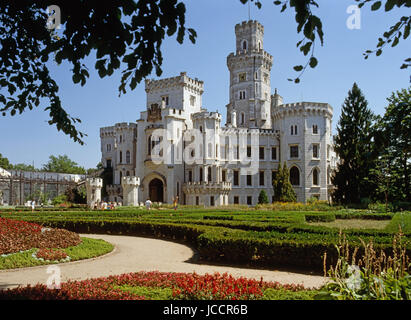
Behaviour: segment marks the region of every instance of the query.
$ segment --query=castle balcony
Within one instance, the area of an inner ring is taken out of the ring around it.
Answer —
[[[210,182],[204,181],[202,182],[188,182],[183,184],[183,191],[187,194],[227,194],[231,191],[232,187],[232,186],[231,182]]]

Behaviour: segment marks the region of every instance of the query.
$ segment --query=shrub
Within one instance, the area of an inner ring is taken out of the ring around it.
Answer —
[[[258,204],[267,204],[269,203],[267,194],[266,194],[265,190],[261,190],[258,198]]]

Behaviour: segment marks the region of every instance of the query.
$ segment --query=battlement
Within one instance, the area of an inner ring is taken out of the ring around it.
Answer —
[[[299,102],[295,103],[282,104],[278,106],[273,109],[273,116],[276,117],[283,115],[284,116],[302,113],[314,115],[326,115],[332,118],[333,112],[333,108],[328,103],[312,102]]]
[[[264,34],[264,26],[257,21],[255,20],[251,20],[247,21],[243,21],[242,23],[236,24],[235,28],[235,32],[237,33],[242,32],[246,32],[253,28],[259,31],[263,34]]]
[[[191,115],[193,122],[194,120],[207,119],[213,119],[221,122],[222,116],[220,113],[216,112],[201,111],[203,112],[198,112]]]
[[[194,90],[198,91],[201,95],[204,91],[204,82],[195,78],[194,80],[186,75],[186,72],[181,72],[179,76],[161,79],[157,80],[151,79],[145,79],[145,89],[147,93],[153,91],[162,90],[168,88],[189,87]]]
[[[140,179],[139,177],[131,176],[125,176],[127,177],[122,177],[121,185],[124,186],[139,186],[140,184]]]
[[[86,181],[86,186],[89,187],[102,188],[103,186],[103,180],[100,178],[87,178]]]
[[[138,126],[137,125],[136,123],[130,123],[125,122],[121,123],[116,123],[114,127],[115,130],[125,130],[134,129]]]
[[[114,126],[110,126],[108,127],[104,127],[100,128],[100,136],[101,138],[106,137],[114,137],[114,131],[115,127]]]

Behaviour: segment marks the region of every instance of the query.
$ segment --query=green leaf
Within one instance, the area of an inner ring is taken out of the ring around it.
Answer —
[[[298,72],[302,71],[304,67],[301,65],[297,65],[299,66],[294,66],[294,70]]]
[[[379,1],[375,2],[371,7],[371,10],[374,11],[378,10],[381,6],[381,1]]]
[[[315,68],[318,64],[318,61],[315,57],[311,57],[309,64],[311,68]]]

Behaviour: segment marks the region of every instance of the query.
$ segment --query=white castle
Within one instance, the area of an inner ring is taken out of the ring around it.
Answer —
[[[229,102],[226,106],[227,114],[225,127],[221,123],[221,113],[208,111],[202,107],[203,81],[191,78],[184,72],[175,77],[157,80],[145,80],[146,98],[146,109],[136,123],[120,123],[100,129],[102,160],[103,167],[113,170],[112,185],[106,185],[107,201],[123,201],[125,197],[132,199],[125,202],[132,203],[143,202],[149,199],[154,202],[171,203],[177,195],[181,204],[212,206],[216,205],[239,204],[256,205],[262,189],[272,201],[274,194],[272,183],[280,163],[286,162],[290,172],[290,181],[296,192],[298,201],[304,202],[313,197],[329,201],[330,175],[337,163],[332,144],[332,108],[328,103],[304,102],[284,104],[283,99],[276,91],[271,95],[271,78],[270,73],[273,63],[273,57],[263,49],[264,28],[258,21],[248,21],[235,25],[236,43],[236,52],[228,54],[227,63],[230,74]]]

